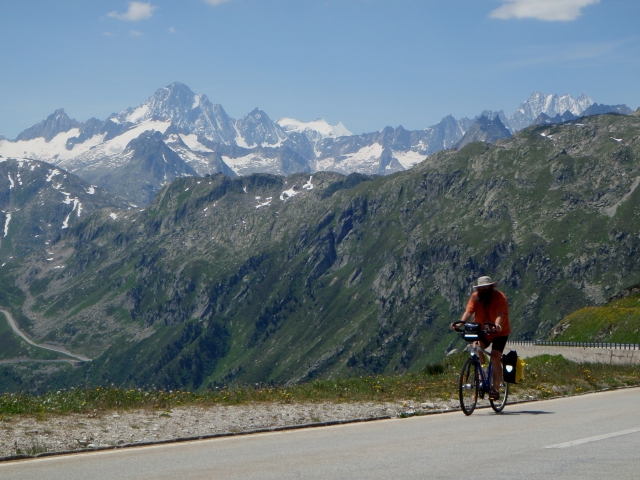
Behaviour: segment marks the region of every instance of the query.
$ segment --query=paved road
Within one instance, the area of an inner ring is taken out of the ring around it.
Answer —
[[[0,476],[3,480],[26,479],[197,479],[201,478],[280,479],[345,479],[362,478],[371,479],[478,478],[497,479],[566,478],[572,479],[599,478],[638,478],[640,470],[640,388],[616,391],[507,407],[501,416],[483,408],[467,418],[460,412],[431,416],[231,438],[39,459],[0,464]]]
[[[31,345],[36,347],[55,352],[64,354],[81,361],[90,361],[91,359],[82,355],[72,353],[62,347],[53,345],[43,344],[38,344],[33,341],[23,332],[19,328],[17,324],[10,313],[6,310],[0,309],[0,313],[4,314],[8,323],[14,332]],[[23,364],[23,361],[18,362]]]

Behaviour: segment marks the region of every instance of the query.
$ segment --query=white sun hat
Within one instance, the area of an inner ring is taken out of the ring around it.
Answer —
[[[480,287],[497,286],[498,282],[493,282],[491,278],[487,276],[481,276],[483,277],[479,277],[477,281],[477,285],[473,286],[474,290]]]

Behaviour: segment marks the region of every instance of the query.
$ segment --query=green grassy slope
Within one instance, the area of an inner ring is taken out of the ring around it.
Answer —
[[[630,343],[640,343],[640,289],[636,287],[625,292],[625,295],[613,299],[603,306],[582,308],[564,318],[554,329],[552,333],[553,340],[560,341],[601,342]]]
[[[313,190],[305,189],[309,175],[184,178],[165,186],[145,212],[119,211],[115,220],[105,210],[83,219],[50,246],[56,266],[34,256],[24,260],[11,276],[24,300],[16,306],[31,323],[30,331],[97,359],[82,369],[68,371],[56,381],[198,388],[230,382],[296,382],[315,378],[418,371],[440,359],[454,338],[446,325],[461,314],[474,279],[485,273],[497,279],[510,300],[514,336],[522,339],[545,338],[560,319],[581,307],[598,305],[626,286],[640,282],[640,251],[637,180],[640,176],[640,117],[602,115],[579,120],[577,124],[532,127],[493,145],[473,143],[458,151],[439,152],[409,171],[385,177],[345,176],[325,172],[312,175]],[[297,195],[281,200],[283,192],[296,187]]]

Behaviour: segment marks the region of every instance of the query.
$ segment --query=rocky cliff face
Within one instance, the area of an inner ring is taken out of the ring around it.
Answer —
[[[416,371],[441,357],[454,339],[446,325],[461,314],[475,277],[492,275],[509,298],[514,337],[531,339],[547,334],[560,318],[580,307],[597,304],[627,286],[640,282],[638,187],[640,181],[640,120],[637,116],[602,115],[581,119],[580,123],[531,127],[494,144],[472,143],[457,151],[438,152],[410,170],[383,177],[329,173],[300,173],[284,177],[262,174],[232,179],[221,175],[178,179],[163,188],[145,212],[96,213],[72,227],[49,248],[64,270],[38,270],[35,257],[27,257],[11,273],[22,294],[11,306],[30,322],[33,336],[70,346],[97,359],[83,369],[61,373],[50,381],[66,384],[82,381],[197,388],[225,381],[303,381],[319,376]]]

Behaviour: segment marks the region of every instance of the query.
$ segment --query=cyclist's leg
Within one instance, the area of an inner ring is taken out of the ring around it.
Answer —
[[[474,343],[479,344],[479,345],[482,349],[486,350],[491,343],[487,339],[482,332],[481,332],[479,336],[479,340]],[[480,360],[481,365],[484,367],[486,359],[484,353],[480,352],[478,352],[478,356]]]
[[[500,385],[502,382],[502,365],[501,361],[503,352],[509,335],[494,338],[492,342],[492,346],[491,359],[492,367],[493,387],[495,390],[499,390]]]

